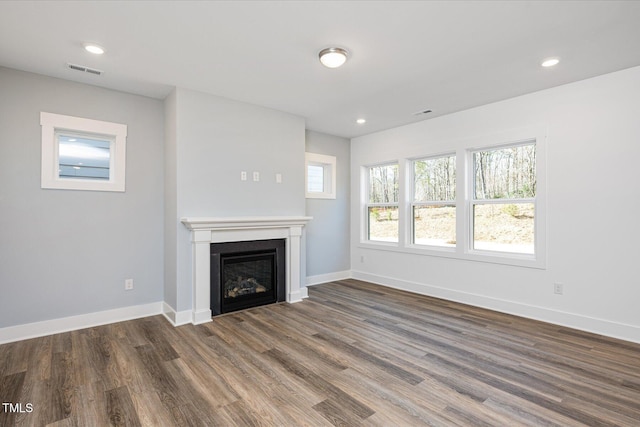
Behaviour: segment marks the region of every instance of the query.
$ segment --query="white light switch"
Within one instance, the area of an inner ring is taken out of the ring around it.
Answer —
[[[280,173],[276,173],[275,177],[276,181],[277,184],[278,182],[278,184],[282,183],[282,174]]]

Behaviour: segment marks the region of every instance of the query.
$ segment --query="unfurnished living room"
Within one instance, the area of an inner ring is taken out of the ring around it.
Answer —
[[[0,1],[0,426],[640,426],[640,288],[638,279],[640,112],[640,1],[107,1]]]

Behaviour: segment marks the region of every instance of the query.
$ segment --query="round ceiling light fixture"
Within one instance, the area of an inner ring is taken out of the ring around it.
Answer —
[[[335,68],[339,67],[345,63],[347,59],[348,53],[345,49],[340,48],[336,47],[333,47],[324,49],[319,52],[319,59],[321,63],[325,66],[329,68]]]
[[[357,124],[361,124],[361,125],[366,123],[366,119],[362,118],[358,118],[356,121]]]
[[[85,50],[93,54],[100,55],[101,55],[105,52],[104,48],[96,44],[92,43],[84,43],[83,46]]]
[[[553,58],[548,58],[544,60],[541,64],[541,66],[546,67],[552,67],[556,65],[561,61],[558,60],[560,59],[555,57]]]

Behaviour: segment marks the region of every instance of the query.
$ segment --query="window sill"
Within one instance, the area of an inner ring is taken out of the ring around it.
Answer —
[[[359,248],[365,249],[386,251],[416,255],[447,258],[467,261],[488,263],[538,269],[542,270],[546,269],[546,264],[545,260],[532,255],[505,253],[498,253],[487,251],[481,251],[475,250],[466,252],[462,252],[456,248],[438,247],[426,247],[423,245],[410,245],[402,246],[398,243],[393,243],[373,241],[361,241],[358,245]]]

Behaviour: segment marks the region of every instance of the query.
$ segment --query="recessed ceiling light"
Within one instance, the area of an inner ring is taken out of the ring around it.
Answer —
[[[356,121],[357,124],[362,124],[366,123],[366,119],[362,118],[358,118]]]
[[[324,49],[319,52],[319,58],[321,63],[325,66],[329,68],[336,68],[341,66],[346,62],[348,53],[345,49],[334,47]]]
[[[96,44],[90,43],[86,43],[83,45],[85,50],[93,54],[100,55],[104,53],[106,51],[102,47]]]
[[[541,64],[541,66],[546,67],[552,67],[556,65],[560,62],[558,58],[546,58]]]

